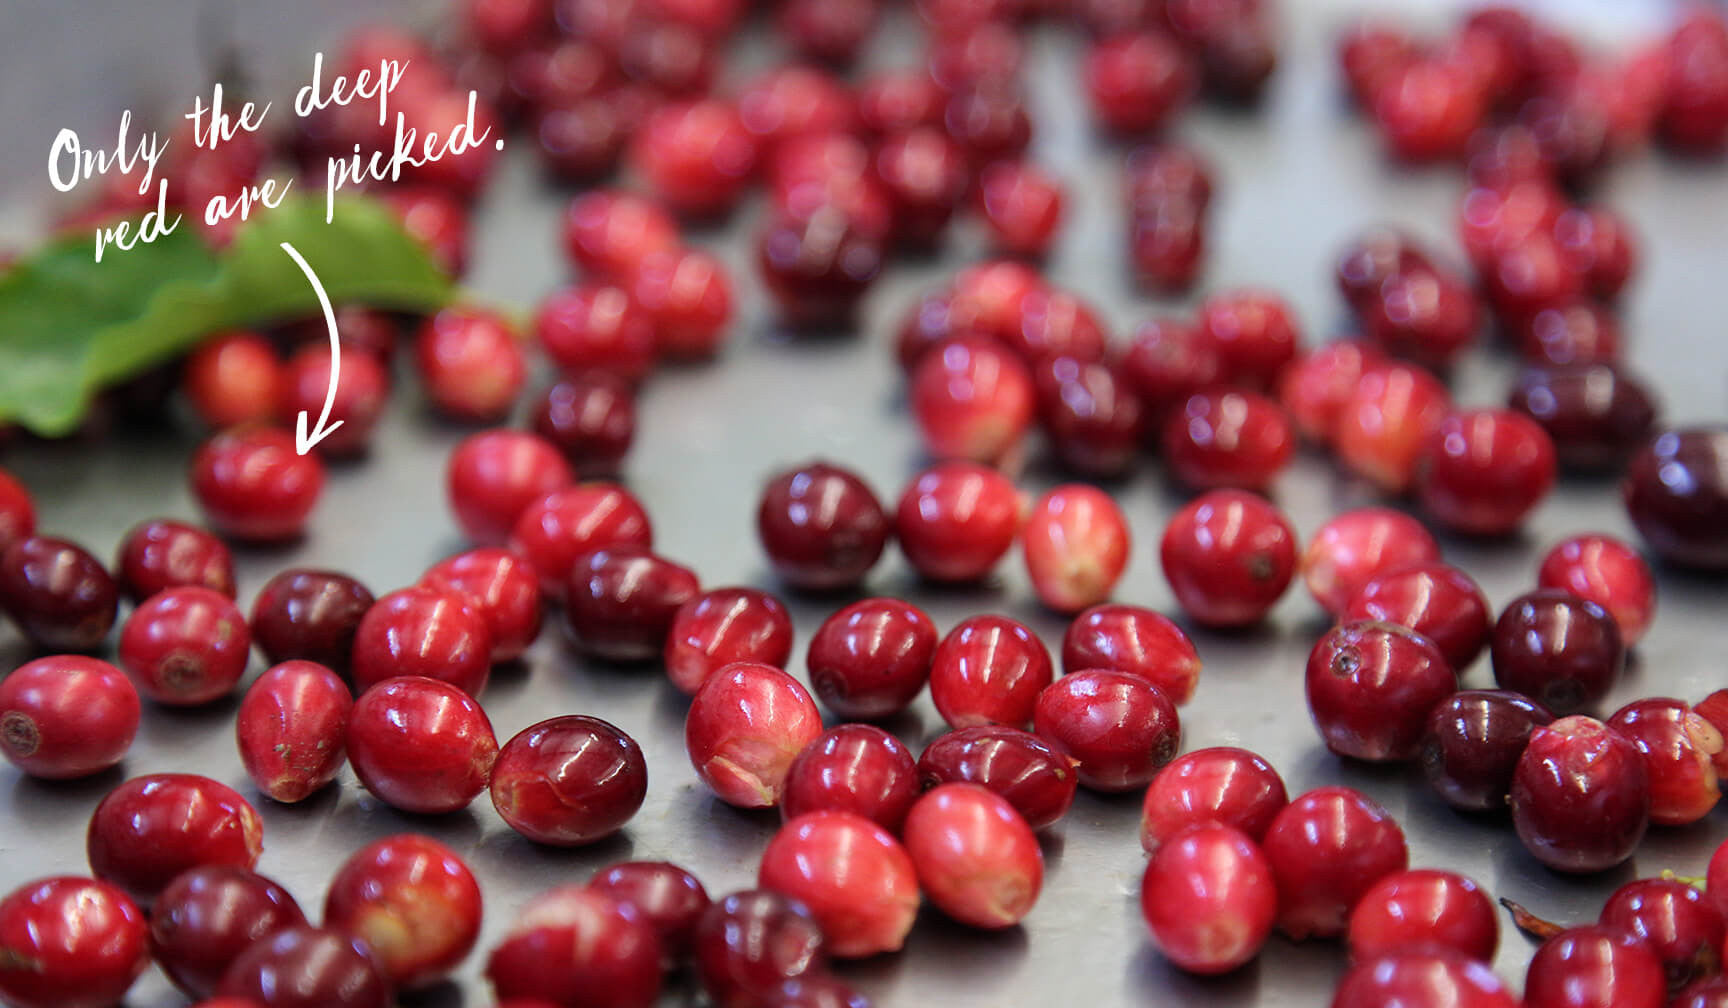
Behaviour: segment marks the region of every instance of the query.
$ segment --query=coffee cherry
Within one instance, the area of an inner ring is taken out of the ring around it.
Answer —
[[[60,1008],[117,1004],[150,962],[151,953],[144,915],[120,888],[99,880],[63,876],[30,881],[0,900],[0,997],[19,1008]]]
[[[138,729],[141,711],[137,690],[118,669],[99,659],[70,655],[40,658],[23,665],[0,681],[0,753],[26,774],[40,779],[61,780],[90,776],[118,764],[129,750]]]

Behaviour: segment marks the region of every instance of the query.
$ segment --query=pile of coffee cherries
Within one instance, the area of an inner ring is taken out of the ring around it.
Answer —
[[[1605,163],[1652,138],[1693,153],[1728,141],[1728,23],[1699,12],[1622,67],[1593,65],[1556,29],[1507,8],[1481,9],[1433,45],[1369,24],[1341,40],[1346,84],[1400,159],[1459,161],[1470,181],[1457,221],[1468,270],[1393,230],[1363,235],[1339,255],[1336,280],[1361,337],[1308,348],[1284,298],[1257,287],[1212,292],[1190,317],[1155,317],[1119,346],[1098,311],[1037,268],[1062,223],[1062,184],[1026,156],[1033,126],[1018,77],[1029,22],[1068,19],[1087,35],[1083,86],[1099,130],[1140,144],[1124,157],[1130,270],[1148,289],[1184,292],[1200,277],[1215,165],[1160,134],[1196,95],[1251,103],[1277,64],[1273,11],[1255,0],[920,0],[924,65],[846,80],[880,13],[874,0],[783,0],[773,24],[799,58],[718,93],[716,62],[745,12],[732,0],[465,0],[454,52],[390,29],[357,33],[332,63],[338,73],[408,60],[407,118],[431,128],[476,89],[486,124],[525,130],[555,180],[632,183],[576,193],[559,223],[575,279],[538,303],[525,341],[505,314],[462,304],[417,320],[344,305],[335,433],[301,456],[287,424],[320,406],[334,364],[320,323],[213,335],[162,381],[138,382],[104,408],[161,410],[174,390],[210,432],[188,474],[206,525],[154,518],[129,531],[111,568],[74,541],[38,534],[31,492],[0,472],[0,608],[42,655],[0,680],[0,753],[34,778],[79,779],[119,765],[152,704],[199,708],[243,692],[233,723],[240,764],[268,802],[304,802],[348,769],[379,803],[418,816],[459,812],[485,794],[502,821],[536,845],[579,848],[616,835],[645,804],[650,766],[637,740],[599,716],[557,714],[499,743],[482,699],[494,666],[521,658],[552,617],[575,650],[598,663],[659,666],[689,700],[684,742],[694,776],[729,806],[781,812],[751,888],[713,899],[691,871],[663,861],[625,861],[528,901],[485,963],[501,1006],[646,1006],[688,976],[723,1008],[866,1005],[831,963],[899,951],[925,901],[969,928],[1010,929],[1033,911],[1045,879],[1042,840],[1079,792],[1143,793],[1141,905],[1154,945],[1181,970],[1214,975],[1250,963],[1271,936],[1345,939],[1351,957],[1334,1008],[1705,1008],[1727,1004],[1728,844],[1701,885],[1664,877],[1627,882],[1592,924],[1564,929],[1520,913],[1520,926],[1543,935],[1519,1002],[1489,967],[1501,934],[1492,899],[1464,875],[1410,865],[1404,832],[1383,806],[1349,786],[1289,794],[1277,769],[1245,748],[1184,749],[1179,711],[1200,688],[1200,650],[1168,615],[1112,599],[1131,552],[1127,517],[1103,486],[1153,456],[1190,499],[1162,531],[1158,557],[1184,618],[1211,631],[1255,626],[1298,578],[1334,624],[1313,646],[1303,682],[1323,746],[1356,762],[1417,763],[1444,802],[1472,813],[1504,812],[1533,857],[1559,872],[1598,873],[1625,863],[1651,826],[1696,824],[1713,810],[1728,763],[1728,696],[1641,699],[1594,719],[1656,611],[1654,575],[1632,544],[1590,533],[1559,542],[1500,614],[1415,516],[1386,506],[1344,511],[1303,543],[1267,491],[1304,439],[1450,533],[1514,533],[1566,469],[1622,475],[1628,514],[1657,557],[1713,573],[1728,569],[1728,432],[1659,429],[1655,395],[1620,363],[1615,302],[1638,265],[1630,223],[1584,198]],[[318,925],[258,867],[264,820],[247,796],[196,772],[129,778],[95,804],[86,838],[91,876],[32,880],[0,901],[0,1000],[27,1007],[118,1003],[153,959],[179,989],[211,1008],[378,1006],[449,977],[479,943],[481,886],[455,850],[414,832],[381,838],[336,867]],[[994,252],[909,305],[890,347],[908,379],[908,410],[932,461],[890,505],[842,461],[814,460],[774,473],[757,499],[756,535],[779,584],[803,598],[850,592],[810,636],[803,681],[789,673],[795,630],[787,602],[761,586],[716,584],[656,550],[651,508],[618,478],[635,436],[637,391],[662,360],[719,355],[741,278],[681,235],[681,223],[724,221],[759,183],[769,196],[753,274],[789,329],[846,330],[888,257],[939,247],[958,213],[975,213]],[[426,403],[443,418],[480,427],[448,459],[445,496],[469,547],[382,596],[348,573],[283,569],[241,611],[230,544],[277,544],[301,536],[325,486],[325,460],[362,458],[393,389],[396,345],[406,337]],[[989,578],[1016,548],[1038,602],[1068,620],[1057,658],[1027,622],[984,612],[947,630],[904,598],[857,595],[892,540],[924,582],[967,585]],[[377,192],[453,273],[465,266],[469,206],[492,170],[488,147]],[[1527,362],[1501,409],[1457,409],[1445,377],[1489,320]],[[339,109],[300,123],[274,154],[306,163],[379,142],[375,122]],[[257,176],[273,152],[252,142],[182,155],[191,200]],[[883,727],[926,689],[948,729],[917,753]],[[1025,501],[1015,481],[1038,437],[1072,481]],[[1461,673],[1486,650],[1499,690],[1459,690]],[[121,184],[68,224],[134,208]],[[245,682],[254,646],[271,667]],[[537,369],[557,379],[525,396]]]

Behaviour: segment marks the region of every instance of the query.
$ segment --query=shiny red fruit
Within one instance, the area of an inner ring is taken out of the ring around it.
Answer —
[[[1680,567],[1707,572],[1728,570],[1728,470],[1728,429],[1704,426],[1663,431],[1639,449],[1627,469],[1622,492],[1628,516],[1649,548],[1661,558]]]
[[[262,849],[262,821],[251,804],[233,789],[207,777],[191,774],[165,773],[134,777],[111,790],[94,809],[87,833],[87,853],[93,874],[120,887],[146,907],[182,871],[207,864],[253,868]]]
[[[866,482],[848,469],[818,461],[779,473],[767,482],[757,512],[757,531],[771,565],[782,579],[798,588],[817,592],[858,585],[880,557],[890,533],[890,522],[879,500]]]
[[[273,800],[286,803],[300,802],[332,781],[346,762],[346,735],[353,702],[348,686],[330,668],[311,661],[291,660],[269,668],[248,689],[236,713],[235,728],[239,755],[248,775],[261,792]]]
[[[1017,356],[994,340],[954,339],[924,355],[912,373],[909,398],[928,453],[939,460],[957,459],[997,465],[1014,456],[1031,425],[1035,411],[1035,388],[1030,371]]]
[[[1627,860],[1643,837],[1650,821],[1650,793],[1646,762],[1634,743],[1592,718],[1574,714],[1535,730],[1517,764],[1510,793],[1513,823],[1526,848],[1538,860],[1559,872],[1584,873],[1604,871]]]
[[[430,837],[406,832],[377,840],[349,856],[333,877],[324,904],[324,925],[350,934],[365,943],[378,970],[394,988],[415,990],[439,981],[463,961],[478,939],[481,920],[481,892],[477,879],[455,851]]]
[[[283,382],[283,363],[269,341],[254,332],[232,331],[210,336],[187,356],[182,385],[194,411],[208,428],[219,430],[243,424],[268,422],[276,416],[278,396]]]
[[[929,743],[918,762],[918,771],[926,789],[953,782],[976,783],[1001,796],[1015,808],[1033,829],[1042,829],[1058,821],[1072,805],[1078,785],[1074,759],[1038,736],[1003,725],[980,725],[948,732]]]
[[[1034,632],[1022,623],[1004,616],[979,615],[960,622],[941,640],[932,656],[929,675],[931,698],[942,717],[955,729],[984,724],[1002,724],[1020,728],[1029,725],[1038,693],[1052,681],[1053,671],[1048,651]]]
[[[303,346],[289,361],[283,374],[280,404],[275,417],[285,425],[295,424],[300,414],[305,413],[309,423],[324,414],[324,403],[330,395],[333,369],[335,373],[335,392],[328,415],[330,424],[340,424],[316,444],[317,451],[330,458],[363,455],[388,401],[391,377],[380,359],[369,352],[348,352],[335,359],[327,342]]]
[[[545,496],[569,486],[575,480],[571,468],[553,443],[528,432],[500,429],[472,434],[459,443],[452,452],[446,469],[447,495],[461,531],[478,546],[496,546],[505,543],[523,512]]]
[[[907,817],[904,832],[906,846],[924,893],[949,917],[975,927],[995,930],[1016,925],[1033,909],[1043,883],[1043,856],[1033,830],[1014,805],[990,789],[970,782],[941,783],[918,800]]]
[[[1665,1001],[1665,980],[1662,967],[1655,954],[1637,938],[1611,926],[1589,925],[1567,929],[1548,939],[1532,956],[1525,980],[1525,1008],[1661,1008]]]
[[[1393,362],[1367,369],[1339,409],[1333,442],[1337,456],[1344,466],[1386,492],[1400,493],[1412,486],[1420,459],[1433,434],[1450,410],[1450,396],[1445,386],[1429,372],[1415,365]]]
[[[604,372],[592,371],[554,383],[535,403],[530,424],[535,433],[555,447],[579,476],[585,479],[612,479],[618,476],[635,437],[637,425],[636,392],[625,380]]]
[[[702,98],[684,102],[667,103],[654,110],[636,131],[629,154],[633,166],[653,196],[674,212],[691,217],[715,217],[728,212],[737,202],[754,171],[757,157],[757,141],[734,104],[715,98]]]
[[[1346,932],[1348,914],[1365,892],[1382,878],[1407,867],[1408,852],[1402,831],[1384,808],[1361,792],[1345,787],[1326,787],[1301,794],[1276,815],[1261,842],[1278,883],[1278,928],[1294,940],[1340,936]]]
[[[627,290],[606,281],[583,281],[554,291],[543,300],[536,312],[533,328],[539,344],[563,374],[577,375],[594,370],[609,373],[629,384],[639,383],[651,370],[656,354],[655,336],[650,316],[632,300]]]
[[[1426,777],[1437,794],[1450,805],[1461,810],[1479,812],[1504,810],[1518,760],[1535,728],[1554,721],[1552,712],[1519,693],[1495,690],[1465,690],[1436,705],[1430,713],[1420,755]]]
[[[901,496],[894,518],[894,534],[908,562],[921,577],[940,582],[967,582],[985,578],[1012,546],[1020,525],[1020,497],[1012,481],[993,468],[975,462],[952,461],[935,464],[915,477]]]
[[[120,763],[130,749],[139,725],[141,707],[136,689],[120,670],[100,659],[71,655],[44,657],[24,664],[0,681],[0,753],[26,774],[39,779],[64,780],[93,775]]]
[[[63,876],[27,882],[0,901],[0,997],[18,1008],[106,1008],[119,1002],[151,961],[145,918],[133,901],[116,886],[92,879]]]
[[[1384,361],[1379,351],[1364,343],[1341,340],[1326,344],[1298,358],[1285,368],[1277,389],[1277,397],[1301,435],[1318,444],[1328,446],[1333,442],[1341,411],[1365,372]]]
[[[609,662],[636,662],[661,658],[678,608],[698,594],[700,586],[693,571],[644,549],[628,546],[609,546],[577,557],[564,596],[565,625],[571,640],[583,651]]]
[[[1196,330],[1202,343],[1214,348],[1223,362],[1226,381],[1260,393],[1269,393],[1275,388],[1282,373],[1297,357],[1301,336],[1298,324],[1285,300],[1272,292],[1250,288],[1227,291],[1212,295],[1200,305]]]
[[[1336,754],[1372,762],[1397,762],[1416,758],[1431,709],[1457,689],[1457,678],[1434,642],[1404,627],[1389,623],[1355,622],[1336,625],[1314,645],[1306,665],[1305,690],[1310,713],[1327,747]]]
[[[566,210],[562,222],[562,235],[566,253],[578,266],[602,276],[621,277],[631,275],[650,253],[676,248],[680,243],[677,224],[664,209],[646,198],[618,190],[601,189],[583,193],[574,198]]]
[[[136,604],[167,588],[186,586],[204,587],[232,598],[235,594],[235,580],[232,554],[226,544],[204,529],[171,519],[156,519],[139,524],[129,531],[122,542],[114,571],[122,589]]]
[[[782,893],[807,905],[821,926],[830,954],[843,958],[861,958],[901,949],[921,901],[918,877],[909,853],[892,835],[869,819],[843,811],[816,811],[787,821],[769,842],[762,856],[758,882],[762,888]]]
[[[657,352],[663,356],[688,359],[710,359],[718,353],[726,337],[726,329],[734,314],[731,276],[722,262],[704,250],[689,248],[651,253],[640,263],[630,282],[630,296],[652,321]]]
[[[1109,668],[1135,675],[1158,687],[1174,704],[1185,704],[1193,695],[1203,665],[1190,638],[1172,620],[1150,609],[1122,604],[1101,604],[1077,614],[1065,632],[1062,643],[1062,667],[1069,674],[1088,668]]]
[[[1416,487],[1417,500],[1429,514],[1449,529],[1473,535],[1503,535],[1516,530],[1553,487],[1558,469],[1554,447],[1546,431],[1522,413],[1503,409],[1453,413],[1439,423],[1417,468]]]
[[[1360,897],[1350,915],[1347,936],[1351,959],[1361,961],[1389,953],[1438,947],[1484,962],[1492,962],[1498,944],[1499,930],[1494,903],[1473,880],[1449,871],[1421,869],[1398,872],[1384,877]]]
[[[793,678],[775,667],[752,662],[737,662],[717,670],[696,693],[687,714],[685,730],[687,752],[698,776],[726,803],[745,808],[773,807],[780,801],[792,762],[822,732],[821,715],[806,689]]]
[[[1657,589],[1649,566],[1640,554],[1620,539],[1602,534],[1581,534],[1559,542],[1545,554],[1538,571],[1538,587],[1559,589],[1599,605],[1613,617],[1626,647],[1631,648],[1644,636],[1654,616]]]
[[[910,751],[897,738],[872,725],[842,724],[816,738],[796,757],[789,769],[780,807],[783,820],[790,820],[814,811],[841,811],[860,815],[896,835],[920,790],[917,766]]]
[[[687,870],[668,862],[633,861],[619,863],[606,868],[589,881],[588,887],[632,907],[658,934],[666,963],[680,962],[691,953],[697,926],[711,904],[710,897],[698,879]]]
[[[1354,964],[1341,980],[1330,1008],[1385,1008],[1390,1004],[1406,1005],[1410,1008],[1521,1008],[1521,1002],[1486,963],[1449,951],[1418,950],[1387,953]]]
[[[402,676],[383,680],[359,695],[350,717],[347,739],[348,759],[362,785],[378,799],[402,811],[429,815],[463,810],[487,786],[498,749],[489,719],[471,695],[450,683],[421,676]]]
[[[808,907],[796,899],[764,888],[734,893],[714,902],[702,915],[694,936],[695,972],[704,990],[719,1008],[747,1008],[787,980],[826,975],[828,960],[825,935]]]
[[[480,423],[496,422],[508,415],[525,382],[527,365],[523,348],[512,326],[501,316],[473,308],[452,307],[438,312],[423,323],[416,338],[416,366],[429,401],[438,412],[459,422]]]
[[[324,467],[315,454],[297,455],[294,436],[287,431],[268,427],[245,427],[219,433],[201,446],[191,462],[191,488],[210,525],[219,533],[239,540],[268,542],[299,538],[324,485]]]
[[[650,1008],[655,1002],[662,985],[661,946],[655,930],[634,907],[581,884],[565,884],[541,893],[521,908],[507,934],[490,952],[485,971],[499,1000],[538,998],[553,1004],[583,1008]]]
[[[224,997],[251,998],[264,1008],[387,1008],[391,1000],[390,987],[372,959],[363,941],[338,929],[292,925],[278,930],[245,949],[230,967],[216,993]]]
[[[1294,453],[1296,437],[1289,417],[1274,400],[1251,392],[1215,388],[1196,392],[1165,418],[1161,440],[1162,455],[1173,479],[1194,490],[1233,488],[1264,492],[1284,469]]]
[[[1491,614],[1481,589],[1471,577],[1456,567],[1437,562],[1416,564],[1376,576],[1359,591],[1339,615],[1340,622],[1381,621],[1405,627],[1435,643],[1452,671],[1461,676],[1487,645],[1491,629]]]
[[[775,596],[753,588],[724,587],[707,591],[684,602],[675,614],[667,636],[663,659],[668,678],[680,691],[693,696],[715,671],[733,662],[748,661],[784,668],[793,647],[793,624],[784,604]]]
[[[1088,49],[1084,65],[1084,82],[1094,117],[1111,133],[1135,135],[1158,131],[1191,99],[1198,87],[1198,73],[1191,57],[1175,39],[1162,31],[1145,30],[1117,35],[1095,43]]]
[[[0,468],[0,552],[13,543],[29,536],[35,532],[35,506],[28,490],[6,470]]]
[[[1023,555],[1034,591],[1044,605],[1059,612],[1072,613],[1107,600],[1127,566],[1131,535],[1125,518],[1113,498],[1099,488],[1084,484],[1065,484],[1046,492],[1033,506],[1021,532]]]
[[[1154,851],[1142,878],[1140,898],[1142,912],[1160,951],[1182,970],[1205,975],[1227,973],[1254,959],[1270,934],[1278,907],[1278,889],[1268,859],[1249,836],[1223,823],[1203,822],[1183,829]]]
[[[92,652],[102,649],[110,634],[118,609],[118,589],[112,576],[93,555],[76,543],[63,539],[37,535],[17,540],[0,553],[0,610],[4,611],[31,644],[46,652]]]
[[[1626,883],[1614,892],[1603,905],[1599,923],[1622,930],[1645,943],[1657,956],[1666,972],[1668,990],[1673,991],[1695,980],[1706,980],[1718,974],[1720,953],[1728,926],[1723,914],[1697,886],[1671,878],[1645,878]]]
[[[1722,793],[1715,763],[1723,757],[1725,748],[1723,736],[1711,722],[1680,700],[1658,697],[1633,701],[1614,713],[1606,722],[1609,727],[1632,742],[1644,756],[1650,787],[1650,814],[1652,822],[1663,825],[1684,825],[1700,821],[1714,809]]]
[[[1362,508],[1342,513],[1326,523],[1313,535],[1300,560],[1303,578],[1311,594],[1330,615],[1338,616],[1375,577],[1409,566],[1440,561],[1440,548],[1430,533],[1413,517],[1385,508]]]
[[[420,585],[463,593],[479,608],[487,623],[492,644],[491,660],[494,664],[518,659],[539,634],[542,622],[541,594],[536,572],[521,556],[503,548],[478,548],[454,555],[431,567],[420,579]]]
[[[997,253],[1040,259],[1046,255],[1062,222],[1066,200],[1062,182],[1030,162],[997,162],[985,167],[980,175],[978,189],[984,220],[993,248]]]
[[[1142,848],[1150,854],[1187,827],[1213,821],[1241,831],[1248,839],[1258,843],[1279,811],[1288,803],[1286,787],[1276,770],[1258,754],[1232,747],[1215,747],[1187,753],[1168,764],[1153,780],[1143,800],[1140,834]]]
[[[472,696],[480,694],[489,678],[492,652],[492,634],[485,615],[467,594],[455,590],[416,586],[392,592],[377,600],[366,612],[355,633],[350,668],[356,689],[363,691],[390,678],[405,676],[427,677],[449,683]]]
[[[334,669],[346,669],[352,657],[354,637],[363,618],[376,600],[365,586],[353,578],[331,571],[290,567],[270,579],[259,592],[253,603],[250,623],[255,643],[271,662],[307,659]]]
[[[1075,671],[1061,677],[1040,693],[1034,712],[1035,732],[1075,759],[1080,783],[1093,790],[1108,792],[1131,791],[1147,784],[1179,752],[1181,737],[1180,721],[1173,701],[1150,681],[1132,673],[1105,668]]]
[[[242,612],[230,597],[207,588],[189,586],[165,589],[137,607],[122,626],[118,658],[144,694],[159,703],[172,706],[197,706],[230,694],[243,675],[250,652],[251,635]]]
[[[543,594],[553,600],[563,600],[576,559],[597,549],[614,546],[652,547],[653,533],[649,515],[633,493],[616,484],[597,482],[566,487],[531,503],[520,513],[510,537],[509,548],[525,557],[538,573]]]
[[[509,826],[535,842],[556,846],[576,846],[591,843],[614,834],[638,811],[647,793],[648,769],[638,743],[619,728],[598,718],[568,714],[542,721],[513,736],[499,752],[491,770],[490,793],[494,807]]]
[[[807,673],[815,695],[838,716],[849,721],[879,719],[902,711],[925,689],[938,639],[934,624],[922,610],[900,599],[872,598],[853,603],[832,614],[813,634],[806,658]]]
[[[1159,551],[1164,573],[1180,606],[1195,620],[1207,626],[1238,627],[1257,623],[1284,593],[1295,573],[1297,538],[1287,519],[1273,504],[1254,494],[1238,490],[1214,490],[1191,501],[1166,525]]]
[[[177,876],[162,892],[150,914],[150,952],[176,986],[191,997],[208,997],[218,986],[233,961],[251,945],[284,927],[307,923],[304,914],[290,893],[281,884],[243,867],[220,865],[191,868]]]
[[[1539,589],[1520,596],[1507,605],[1496,622],[1490,644],[1490,653],[1497,685],[1527,695],[1561,715],[1588,710],[1607,695],[1621,676],[1626,654],[1614,620],[1599,606],[1556,589]]]

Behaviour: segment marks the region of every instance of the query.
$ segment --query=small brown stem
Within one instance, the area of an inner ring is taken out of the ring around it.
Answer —
[[[1545,940],[1563,931],[1564,927],[1536,916],[1521,905],[1504,896],[1499,901],[1510,913],[1515,926],[1534,939]]]

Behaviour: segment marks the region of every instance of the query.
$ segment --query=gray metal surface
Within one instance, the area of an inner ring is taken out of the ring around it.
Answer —
[[[124,776],[177,769],[207,773],[256,798],[267,828],[260,870],[283,881],[315,915],[338,860],[368,841],[399,830],[425,831],[458,849],[482,878],[487,907],[482,944],[452,982],[411,1003],[488,1005],[483,958],[530,895],[623,858],[664,858],[686,864],[717,894],[749,885],[777,816],[733,811],[708,795],[683,755],[684,700],[655,669],[617,671],[574,657],[552,624],[520,669],[499,669],[482,698],[501,741],[553,712],[594,713],[618,724],[643,743],[651,773],[648,801],[620,837],[583,850],[546,850],[515,836],[482,798],[467,812],[428,819],[383,808],[345,770],[337,784],[297,807],[258,798],[234,755],[232,700],[190,712],[147,705],[141,735],[122,769],[70,786],[36,783],[0,766],[0,890],[43,874],[84,872],[83,833],[92,805]],[[779,335],[753,277],[751,204],[728,229],[695,236],[733,264],[741,305],[727,348],[714,364],[662,370],[647,384],[627,480],[652,512],[660,551],[695,568],[706,583],[773,586],[752,527],[758,490],[772,471],[823,456],[856,468],[890,503],[923,461],[889,346],[894,323],[912,298],[982,252],[977,232],[962,228],[937,260],[893,265],[869,298],[861,332],[846,339],[808,340]],[[839,968],[880,1005],[1324,1005],[1344,959],[1338,944],[1271,941],[1258,961],[1230,977],[1200,981],[1172,969],[1151,947],[1137,908],[1139,798],[1083,795],[1045,839],[1046,891],[1024,925],[1001,934],[966,931],[927,906],[903,952]],[[1221,176],[1204,289],[1263,284],[1290,298],[1312,345],[1338,331],[1343,315],[1329,275],[1334,251],[1371,222],[1395,221],[1455,253],[1451,224],[1460,184],[1456,171],[1393,169],[1339,100],[1330,41],[1347,16],[1343,5],[1289,3],[1283,65],[1259,114],[1188,113],[1178,131],[1213,155]],[[1667,868],[1698,875],[1728,821],[1722,810],[1690,829],[1654,829],[1630,865],[1598,877],[1568,878],[1544,870],[1524,853],[1506,822],[1457,816],[1431,795],[1414,772],[1349,764],[1326,753],[1307,718],[1300,678],[1307,651],[1323,625],[1318,607],[1297,587],[1259,629],[1233,635],[1194,632],[1205,667],[1195,700],[1182,710],[1185,749],[1232,743],[1260,751],[1280,769],[1293,792],[1340,782],[1364,789],[1394,812],[1409,838],[1412,865],[1449,867],[1553,917],[1585,919],[1621,881]],[[1728,171],[1720,164],[1677,164],[1649,154],[1615,168],[1601,194],[1641,228],[1645,265],[1625,306],[1632,364],[1659,389],[1670,418],[1691,422],[1721,417],[1728,385],[1728,288],[1719,280],[1728,221]],[[431,420],[407,380],[366,462],[336,468],[303,544],[238,554],[242,604],[284,565],[330,565],[357,575],[379,593],[411,583],[427,565],[462,546],[443,496],[443,461],[463,430]],[[1153,313],[1185,307],[1137,296],[1125,276],[1117,151],[1093,138],[1075,84],[1076,36],[1040,30],[1028,66],[1038,129],[1034,155],[1069,181],[1071,206],[1049,276],[1096,302],[1120,338]],[[156,515],[196,517],[183,474],[196,438],[187,432],[119,432],[107,439],[10,448],[0,460],[38,494],[44,531],[73,536],[107,557],[132,523]],[[478,213],[472,289],[479,298],[522,311],[569,274],[555,237],[562,196],[542,186],[526,150],[513,150]],[[1726,586],[1662,571],[1659,613],[1634,665],[1604,708],[1647,694],[1699,697],[1724,682],[1721,616]],[[1479,578],[1496,609],[1533,583],[1537,558],[1553,540],[1587,529],[1631,535],[1612,485],[1564,481],[1513,542],[1443,541],[1446,557]],[[1014,614],[1057,642],[1064,622],[1037,607],[1016,555],[985,588],[937,593],[918,585],[892,549],[867,586],[923,605],[942,629],[983,610]],[[1175,611],[1156,559],[1157,537],[1182,500],[1149,464],[1115,488],[1137,539],[1118,599]],[[1274,490],[1304,538],[1337,510],[1376,499],[1318,456],[1302,454]],[[1569,5],[1591,35],[1619,40],[1656,22],[1664,4]],[[1454,376],[1458,399],[1473,406],[1502,400],[1509,362],[1481,349]],[[891,727],[916,748],[942,728],[926,696]],[[837,603],[790,598],[799,634],[793,672],[816,625]],[[1518,934],[1503,934],[1498,968],[1519,983],[1530,949]],[[154,970],[127,1003],[145,1007],[182,1003]],[[1037,462],[1021,482],[1032,493],[1062,478]],[[1493,684],[1485,658],[1463,676],[1469,686]],[[8,628],[0,639],[10,661],[22,650]],[[1410,4],[1432,23],[1445,4]],[[760,66],[768,53],[751,44],[746,60]],[[911,57],[885,44],[884,62]]]

